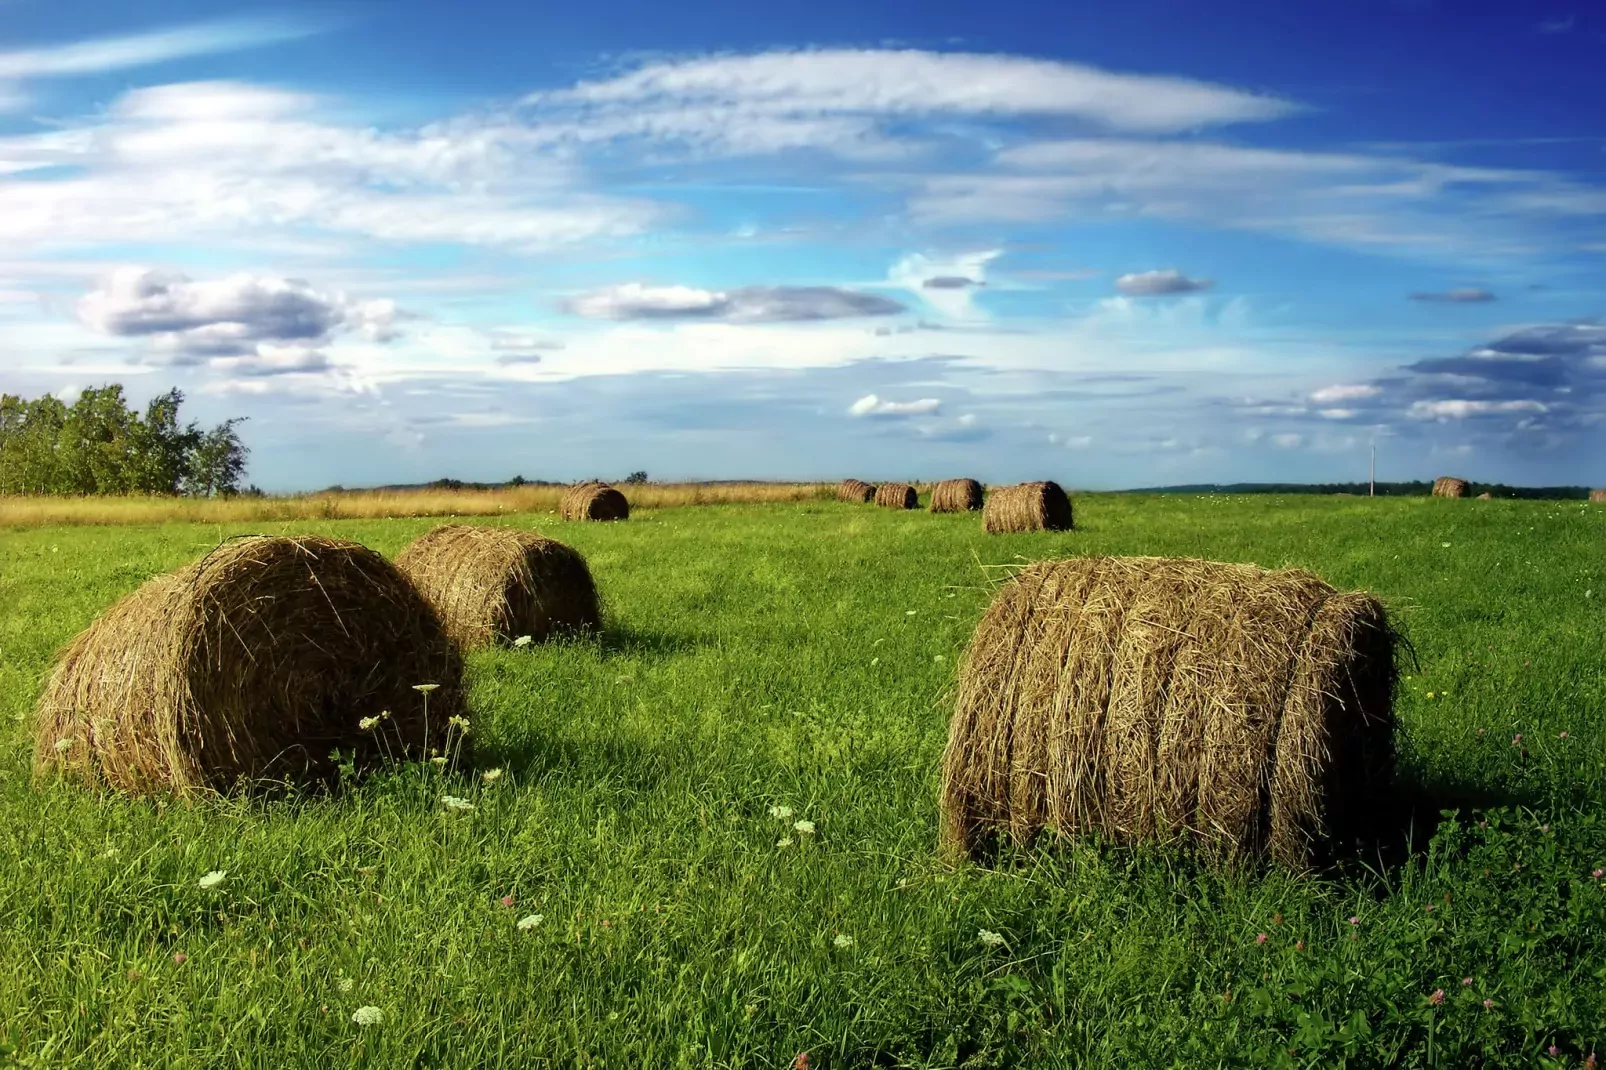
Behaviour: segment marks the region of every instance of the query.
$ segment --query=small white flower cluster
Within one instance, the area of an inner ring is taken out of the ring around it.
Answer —
[[[519,931],[527,932],[532,930],[541,924],[544,920],[544,916],[540,914],[529,914],[517,921],[516,926]]]
[[[459,812],[466,812],[475,810],[475,806],[470,801],[454,796],[446,795],[442,797],[442,804],[447,810]]]
[[[224,881],[227,871],[225,870],[213,870],[202,876],[198,881],[198,885],[203,889],[211,889],[216,887]]]
[[[470,728],[470,721],[465,717],[454,715],[448,718],[448,723],[467,733]]]
[[[368,1005],[357,1008],[352,1015],[352,1021],[357,1025],[366,1027],[382,1024],[384,1017],[383,1012],[376,1006]]]
[[[769,815],[773,818],[780,820],[784,820],[790,818],[794,815],[794,811],[792,807],[785,805],[773,805],[769,807]]]
[[[375,728],[382,722],[390,718],[391,714],[389,710],[385,710],[376,716],[365,717],[359,720],[358,725],[360,730],[365,731],[369,731]]]
[[[353,979],[342,974],[337,981],[337,988],[343,994],[349,994],[353,989],[355,983]]]
[[[494,782],[502,777],[504,770],[500,767],[487,770],[482,773],[482,781],[489,783]]]
[[[852,936],[842,933],[838,933],[833,940],[834,946],[839,949],[846,949],[854,946],[855,941]]]
[[[59,753],[64,753],[72,747],[76,742],[76,737],[65,737],[56,741],[53,748]]]
[[[989,948],[1003,947],[1007,940],[999,933],[982,928],[978,930],[978,939],[985,946]]]
[[[793,826],[794,830],[801,834],[807,835],[811,835],[815,833],[816,827],[814,822],[806,819],[795,822]]]
[[[517,648],[521,648],[530,645],[532,641],[532,636],[528,635],[523,635],[518,637],[514,640],[512,645]]]

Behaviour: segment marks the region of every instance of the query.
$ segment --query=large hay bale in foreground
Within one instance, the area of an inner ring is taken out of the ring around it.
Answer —
[[[560,514],[564,520],[588,520],[599,521],[628,519],[629,513],[628,501],[620,491],[609,485],[597,482],[587,482],[575,485],[566,492],[560,504]]]
[[[1592,489],[1589,495],[1589,501],[1593,503],[1601,503],[1606,502],[1606,489]]]
[[[987,533],[1006,533],[1043,530],[1054,531],[1071,530],[1073,526],[1073,513],[1070,500],[1062,488],[1053,481],[1023,483],[996,489],[988,496],[983,513],[984,528]]]
[[[933,488],[929,510],[934,513],[963,512],[981,510],[983,503],[983,489],[981,484],[974,479],[962,478],[941,481]]]
[[[886,483],[877,488],[874,499],[876,505],[887,508],[911,510],[918,507],[918,495],[912,486],[901,483]]]
[[[441,525],[412,543],[396,559],[397,566],[434,607],[452,639],[467,649],[527,636],[538,642],[558,633],[592,631],[601,627],[598,594],[583,556],[573,548],[535,532],[461,525]]]
[[[851,478],[843,480],[838,486],[836,496],[839,501],[861,504],[871,502],[874,498],[877,490],[875,486],[856,479]]]
[[[1390,778],[1393,762],[1394,637],[1379,601],[1367,594],[1343,594],[1302,570],[1267,571],[1251,565],[1157,558],[1084,558],[1033,563],[1003,588],[987,610],[960,665],[958,701],[943,759],[942,808],[945,846],[974,855],[984,853],[1000,832],[1025,847],[1045,828],[1068,834],[1096,832],[1116,842],[1187,840],[1218,863],[1264,855],[1298,869],[1320,860],[1327,842],[1362,830]]]
[[[365,765],[385,754],[400,760],[445,746],[447,718],[462,712],[462,660],[430,606],[389,561],[359,544],[324,538],[255,536],[227,542],[196,563],[152,579],[113,605],[66,647],[38,704],[35,766],[132,792],[166,791],[185,796],[260,782],[324,780],[334,774],[333,749]],[[383,719],[367,732],[358,723],[368,717]],[[427,697],[414,688],[419,684],[439,686]]]
[[[1432,497],[1457,498],[1462,498],[1468,495],[1470,484],[1466,480],[1455,477],[1438,477],[1434,482],[1431,493]]]

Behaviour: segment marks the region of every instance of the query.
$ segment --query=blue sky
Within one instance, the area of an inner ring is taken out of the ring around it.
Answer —
[[[271,490],[412,480],[612,477],[643,467],[656,478],[1052,478],[1087,489],[1202,481],[1363,479],[1375,443],[1380,477],[1602,484],[1606,475],[1606,11],[1577,3],[1457,5],[1421,0],[1050,5],[662,4],[361,3],[307,6],[0,0],[0,389],[36,395],[120,380],[139,398],[179,385],[205,420],[245,414],[254,481]]]

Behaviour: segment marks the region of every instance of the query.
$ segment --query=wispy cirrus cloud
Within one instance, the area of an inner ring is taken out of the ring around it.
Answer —
[[[1409,297],[1412,301],[1435,303],[1487,303],[1496,300],[1496,296],[1490,291],[1480,288],[1462,288],[1445,291],[1427,292],[1412,292]]]
[[[804,322],[893,315],[906,311],[900,303],[880,296],[842,288],[823,286],[749,286],[721,292],[684,286],[649,286],[638,283],[626,283],[569,299],[564,305],[567,311],[586,318],[616,320],[657,320],[696,319],[738,323]]]

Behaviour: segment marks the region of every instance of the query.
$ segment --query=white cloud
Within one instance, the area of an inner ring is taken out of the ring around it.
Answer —
[[[1346,408],[1325,408],[1318,410],[1318,415],[1326,419],[1337,420],[1345,420],[1354,418],[1358,414],[1358,410]]]
[[[1317,389],[1310,394],[1311,400],[1319,405],[1370,399],[1380,396],[1382,392],[1381,387],[1368,383],[1358,384],[1334,384]]]
[[[1115,280],[1116,288],[1125,296],[1154,296],[1192,293],[1211,288],[1213,280],[1190,278],[1173,269],[1165,269],[1122,275]]]
[[[617,320],[714,319],[732,323],[800,322],[898,314],[905,310],[897,302],[875,295],[835,287],[813,286],[751,286],[722,292],[683,286],[648,286],[638,283],[625,283],[568,300],[565,309],[584,318]]]
[[[1440,292],[1413,292],[1409,299],[1421,302],[1459,303],[1485,303],[1495,301],[1495,295],[1487,290],[1479,288],[1463,288]]]
[[[1521,414],[1543,414],[1549,411],[1549,406],[1536,400],[1529,399],[1499,400],[1444,399],[1417,401],[1411,404],[1408,414],[1413,418],[1444,420],[1490,415]]]
[[[1271,436],[1270,440],[1274,446],[1284,449],[1291,449],[1298,448],[1304,444],[1304,436],[1297,433],[1281,433]]]
[[[152,355],[175,364],[206,363],[225,374],[260,375],[323,371],[329,362],[319,348],[341,333],[354,332],[371,342],[389,342],[397,336],[394,322],[399,312],[390,300],[355,300],[340,292],[321,292],[304,281],[240,274],[209,281],[192,281],[184,275],[133,266],[117,269],[77,302],[78,318],[96,332],[118,337],[147,339],[153,347]]]
[[[860,398],[849,407],[848,412],[851,416],[898,417],[933,415],[940,411],[941,403],[939,399],[926,398],[908,402],[897,402],[882,399],[873,393]]]
[[[235,19],[190,24],[156,31],[27,49],[0,51],[0,78],[13,80],[95,74],[150,65],[188,57],[262,46],[307,36],[315,31],[304,25],[282,19],[272,21]]]
[[[1271,120],[1299,110],[1288,101],[1185,78],[1121,74],[1083,65],[1016,56],[907,50],[821,49],[655,62],[612,79],[585,83],[560,92],[533,94],[525,102],[543,114],[566,108],[591,120],[630,118],[634,129],[659,136],[718,140],[718,130],[737,131],[821,123],[821,146],[866,138],[865,117],[961,116],[980,117],[1039,116],[1075,117],[1118,130],[1170,132],[1214,124]]]
[[[888,274],[888,281],[907,290],[945,319],[960,321],[979,318],[983,315],[975,305],[976,289],[986,286],[988,265],[1002,255],[1002,250],[994,249],[967,253],[945,258],[916,254],[905,256],[892,266]]]

